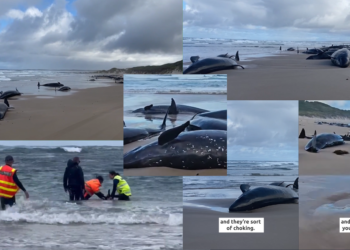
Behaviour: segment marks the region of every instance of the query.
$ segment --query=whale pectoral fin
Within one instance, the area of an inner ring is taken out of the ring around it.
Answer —
[[[165,113],[165,117],[164,117],[162,125],[159,127],[162,131],[163,130],[166,128],[166,121],[168,113],[169,113],[170,107],[169,107],[166,114]]]
[[[176,104],[173,98],[171,100],[171,105],[168,110],[169,110],[168,113],[171,114],[178,114],[178,112]]]
[[[158,145],[163,145],[168,142],[169,142],[176,138],[179,134],[183,132],[190,123],[190,121],[187,121],[187,122],[177,127],[164,131],[158,138]]]
[[[241,183],[240,188],[242,192],[243,193],[247,192],[249,190],[250,186],[251,185],[246,184],[242,184]]]

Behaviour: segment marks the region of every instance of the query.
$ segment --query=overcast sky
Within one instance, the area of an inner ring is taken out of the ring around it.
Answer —
[[[157,65],[182,60],[182,15],[181,0],[168,0],[164,1],[154,0],[68,0],[0,0],[0,69],[7,69],[93,69],[109,69],[113,67],[123,68],[146,65]]]
[[[339,0],[335,1],[329,0],[237,0],[216,0],[214,5],[213,0],[184,0],[183,5],[184,13],[183,17],[184,29],[184,36],[189,37],[247,39],[259,40],[322,41],[347,41],[350,28],[350,0]]]
[[[0,146],[46,146],[51,147],[70,146],[123,146],[123,141],[0,141]]]
[[[228,160],[246,160],[269,161],[298,161],[298,101],[228,101]]]
[[[335,101],[319,101],[317,102],[322,102],[327,104],[333,107],[344,110],[350,110],[350,101],[344,101],[339,100]],[[311,101],[315,101],[313,100],[308,100]]]

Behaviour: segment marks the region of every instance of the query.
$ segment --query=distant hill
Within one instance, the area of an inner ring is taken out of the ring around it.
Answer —
[[[327,118],[350,118],[350,111],[348,110],[342,110],[337,108],[331,107],[331,106],[321,102],[300,101],[299,102],[299,115],[302,116],[312,117]]]
[[[98,71],[95,73],[114,74],[182,74],[183,70],[183,61],[177,61],[179,62],[164,64],[165,65],[148,66],[144,66],[136,67],[125,69],[111,68],[113,69],[107,70]]]

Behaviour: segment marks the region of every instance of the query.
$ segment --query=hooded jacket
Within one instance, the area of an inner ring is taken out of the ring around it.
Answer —
[[[65,189],[70,188],[79,188],[84,189],[85,182],[84,180],[84,176],[82,168],[77,164],[79,163],[74,162],[70,159],[71,160],[68,160],[63,179],[63,185]]]

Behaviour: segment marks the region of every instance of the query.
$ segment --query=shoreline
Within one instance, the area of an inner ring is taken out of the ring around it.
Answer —
[[[123,116],[123,85],[113,85],[111,86],[105,86],[83,89],[69,95],[63,96],[58,96],[58,98],[37,98],[37,96],[29,96],[21,100],[21,98],[9,99],[10,105],[16,107],[7,112],[5,117],[1,122],[2,129],[7,132],[2,136],[2,140],[123,140],[122,122],[117,118]]]

